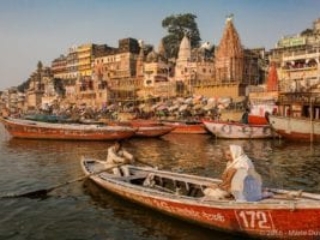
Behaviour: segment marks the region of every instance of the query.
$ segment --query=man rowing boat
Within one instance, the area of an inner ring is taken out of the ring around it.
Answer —
[[[120,176],[123,174],[124,176],[128,176],[130,175],[129,170],[126,164],[130,164],[134,163],[134,159],[132,154],[131,154],[123,148],[121,142],[117,141],[113,146],[109,147],[108,152],[107,158],[105,163],[105,167],[108,168],[112,168],[113,174]],[[123,165],[121,166],[119,168],[119,165]],[[114,168],[111,167],[115,166],[114,167]]]

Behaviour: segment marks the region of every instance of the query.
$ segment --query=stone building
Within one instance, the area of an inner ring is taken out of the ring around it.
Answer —
[[[29,109],[40,109],[42,105],[42,97],[44,93],[45,86],[42,80],[44,77],[48,77],[50,74],[50,69],[48,68],[43,68],[42,62],[38,62],[37,69],[34,73],[31,74],[29,83],[29,87],[26,92],[26,108]]]
[[[162,41],[161,41],[158,48],[158,53],[153,48],[146,57],[143,65],[144,69],[143,94],[145,98],[149,96],[168,98],[175,95],[175,86],[171,78],[171,68],[166,57],[166,56]]]
[[[137,39],[127,38],[119,40],[119,44],[118,48],[108,48],[103,52],[96,58],[94,63],[95,71],[95,79],[98,79],[98,85],[100,90],[108,90],[108,94],[106,96],[105,102],[125,101],[129,101],[135,97],[135,86],[138,86],[139,84],[135,78],[136,73],[137,61],[140,49]]]
[[[63,54],[58,57],[59,58],[54,59],[51,63],[51,71],[53,75],[54,78],[65,79],[69,78],[68,77],[67,64],[67,57]]]
[[[276,47],[270,51],[269,57],[269,61],[275,63],[277,67],[279,79],[279,90],[283,92],[310,91],[318,86],[320,82],[320,18],[314,21],[312,29],[306,29],[299,34],[282,37],[278,42]]]
[[[206,42],[201,47],[192,49],[191,44],[189,39],[186,34],[182,40],[180,45],[177,60],[176,58],[175,73],[174,77],[177,87],[177,95],[182,96],[187,95],[191,95],[197,93],[196,89],[197,90],[201,89],[205,82],[212,80],[214,76],[214,63],[212,54],[210,44]]]

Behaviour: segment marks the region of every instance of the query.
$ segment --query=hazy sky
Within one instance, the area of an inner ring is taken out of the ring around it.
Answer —
[[[279,39],[285,35],[297,34],[306,29],[312,27],[313,21],[320,17],[320,0],[0,0],[0,90],[19,85],[27,79],[35,69],[38,61],[42,61],[45,66],[50,66],[53,59],[57,58],[61,54],[66,54],[69,47],[86,43],[107,44],[113,47],[118,47],[118,40],[129,37],[141,39],[146,43],[154,45],[157,49],[161,38],[166,35],[166,31],[162,28],[161,23],[163,19],[173,14],[193,13],[197,16],[196,20],[202,40],[217,45],[221,38],[225,23],[225,19],[228,14],[233,13],[235,26],[240,36],[242,44],[248,48],[263,47],[267,49],[273,48]]]

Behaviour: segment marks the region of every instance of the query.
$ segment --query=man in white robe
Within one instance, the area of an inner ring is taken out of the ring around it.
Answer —
[[[254,166],[252,162],[249,158],[244,152],[242,147],[237,145],[230,145],[229,148],[224,151],[224,155],[228,161],[226,168],[221,176],[222,182],[215,186],[209,187],[204,190],[205,197],[208,197],[214,199],[222,199],[230,197],[234,197],[237,201],[255,201],[261,199],[261,179],[260,175],[256,172]]]
[[[130,164],[134,163],[134,160],[132,154],[131,154],[123,148],[120,142],[116,142],[115,144],[108,149],[108,153],[106,162],[105,163],[105,168],[112,168],[113,173],[118,176],[122,176],[121,171],[125,177],[130,175],[128,167],[125,164],[131,163]],[[121,165],[120,167],[118,166]]]

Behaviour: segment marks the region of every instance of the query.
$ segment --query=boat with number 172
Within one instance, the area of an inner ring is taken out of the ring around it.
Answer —
[[[91,180],[104,189],[121,197],[149,208],[180,219],[206,227],[223,231],[234,234],[255,237],[262,239],[283,239],[298,240],[319,239],[320,231],[320,195],[311,193],[278,189],[267,189],[266,191],[274,193],[273,196],[252,202],[250,201],[238,201],[232,198],[217,200],[204,196],[203,190],[210,186],[216,185],[222,181],[215,179],[200,176],[178,173],[147,167],[143,167],[128,165],[130,176],[117,176],[106,171],[102,171],[105,167],[101,161],[88,157],[83,157],[80,162],[84,172]]]

